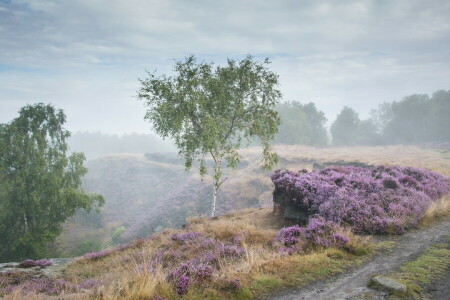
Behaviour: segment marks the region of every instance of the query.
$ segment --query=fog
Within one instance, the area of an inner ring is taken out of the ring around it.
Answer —
[[[197,227],[185,226],[191,218],[208,218],[236,212],[229,222],[240,226],[222,225],[227,241],[211,232],[201,236],[208,242],[185,257],[192,261],[200,248],[226,254],[224,241],[242,249],[231,263],[243,258],[246,236],[261,240],[261,251],[249,244],[261,260],[272,257],[278,266],[286,266],[295,260],[279,261],[284,256],[274,252],[281,227],[302,215],[301,224],[320,216],[313,230],[327,232],[334,244],[338,227],[352,220],[381,227],[376,230],[357,233],[402,233],[402,222],[414,227],[423,215],[431,220],[436,212],[448,212],[448,198],[438,199],[450,191],[450,163],[450,0],[353,1],[237,0],[222,1],[140,0],[114,1],[0,0],[0,263],[48,257],[72,257],[91,252],[84,258],[90,261],[125,249],[134,261],[114,259],[141,271],[134,254],[157,254],[147,237],[168,228],[187,227],[197,237]],[[281,185],[289,187],[292,198],[278,194],[293,205],[280,207],[275,199]],[[233,275],[211,276],[226,281],[204,285],[230,294],[237,292],[222,287]],[[316,248],[306,238],[292,248],[302,255]],[[360,250],[332,257],[322,253],[326,260],[355,257]],[[97,273],[119,279],[106,264]],[[242,223],[252,219],[266,224],[254,232],[252,223]],[[219,256],[214,261],[230,270],[235,269]],[[165,79],[177,74],[189,74],[177,82]],[[166,274],[167,281],[152,286],[165,288],[174,278]],[[0,297],[13,290],[0,283]],[[93,279],[68,273],[74,281]],[[127,286],[150,286],[120,279]],[[252,288],[238,289],[259,298]],[[217,67],[229,62],[228,68],[208,68],[213,61]],[[209,225],[198,220],[194,223],[206,230]],[[340,250],[356,249],[353,241],[348,245]],[[284,184],[274,178],[286,173]],[[106,298],[124,298],[120,288],[120,296],[102,295]],[[333,231],[319,229],[321,221]],[[169,244],[181,246],[172,235]],[[111,285],[96,291],[117,290]],[[154,134],[150,121],[162,137]],[[179,73],[172,73],[177,61]],[[35,274],[29,279],[35,288]],[[321,215],[323,207],[330,220]],[[173,264],[170,275],[179,269]],[[209,241],[219,248],[209,249]],[[0,273],[8,266],[0,264]]]
[[[150,127],[143,119],[145,112],[143,105],[135,97],[139,84],[138,79],[146,76],[145,69],[170,74],[173,61],[194,53],[200,59],[222,63],[228,57],[240,59],[249,53],[261,60],[268,56],[272,62],[271,68],[279,75],[284,101],[312,102],[328,118],[325,125],[329,127],[344,106],[352,107],[363,120],[380,104],[415,94],[431,94],[438,90],[449,88],[450,68],[450,3],[446,1],[272,1],[228,1],[220,3],[205,1],[52,1],[2,0],[0,6],[0,123],[8,122],[16,116],[18,109],[28,103],[45,102],[65,110],[68,120],[66,128],[73,132],[86,131],[111,134],[138,133],[151,133]]]

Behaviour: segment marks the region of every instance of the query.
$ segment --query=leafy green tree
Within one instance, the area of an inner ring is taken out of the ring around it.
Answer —
[[[331,131],[332,139],[333,144],[338,145],[355,145],[357,142],[357,132],[360,121],[358,114],[350,107],[345,106],[341,111],[331,126],[330,131]]]
[[[372,118],[382,134],[385,143],[394,144],[400,143],[409,144],[419,144],[429,142],[446,142],[450,141],[450,118],[447,117],[450,113],[450,91],[441,90],[436,92],[430,97],[425,94],[417,94],[408,96],[399,101],[394,101],[390,103],[384,103],[372,112]]]
[[[205,160],[209,155],[213,161],[213,191],[211,215],[215,217],[217,190],[227,178],[223,179],[222,166],[225,161],[230,168],[236,168],[240,160],[238,152],[243,139],[250,143],[256,136],[260,139],[263,150],[263,166],[269,168],[277,162],[278,156],[271,151],[270,142],[276,133],[280,121],[275,107],[282,95],[278,88],[278,76],[267,68],[268,60],[263,63],[255,62],[250,55],[240,61],[228,59],[226,65],[214,67],[213,63],[197,62],[193,55],[184,60],[176,62],[174,67],[175,77],[157,76],[153,73],[148,73],[149,78],[140,81],[141,87],[138,92],[138,97],[145,100],[147,111],[145,118],[151,123],[156,133],[164,138],[169,137],[174,140],[181,156],[185,159],[186,170],[191,168],[194,161],[198,161],[200,174],[205,175],[208,170]]]
[[[55,240],[61,231],[61,224],[79,208],[88,210],[97,205],[102,205],[104,201],[103,197],[98,195],[88,195],[81,190],[81,177],[88,171],[83,165],[84,157],[83,153],[72,153],[69,157],[66,141],[70,133],[62,127],[67,118],[62,110],[57,110],[53,106],[40,103],[23,107],[19,112],[19,116],[9,123],[0,125],[0,260],[5,261],[15,259],[34,258],[44,254],[47,244]]]
[[[376,124],[374,123],[372,119],[368,119],[366,120],[361,120],[358,125],[356,133],[356,144],[359,145],[378,145],[382,144],[382,138],[378,131]]]
[[[75,255],[80,256],[90,252],[95,252],[100,251],[103,247],[102,243],[100,241],[96,240],[86,240],[88,241],[83,241],[82,243],[78,245],[76,251],[75,250]]]
[[[438,142],[450,142],[450,129],[450,90],[440,90],[435,92],[434,92],[430,101],[431,103],[431,107],[429,112],[430,120],[430,129],[427,131],[431,132],[429,141]]]
[[[111,243],[114,245],[118,245],[123,242],[122,237],[122,236],[126,229],[124,226],[118,226],[114,231],[111,238]]]
[[[319,146],[327,144],[327,134],[325,126],[326,118],[322,111],[318,111],[314,104],[315,103],[302,104],[296,101],[277,104],[277,108],[281,121],[278,132],[273,141],[286,144],[298,144]]]

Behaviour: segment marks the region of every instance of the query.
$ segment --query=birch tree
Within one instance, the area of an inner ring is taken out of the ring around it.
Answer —
[[[69,155],[66,140],[70,134],[63,126],[66,120],[65,114],[52,106],[40,103],[23,107],[19,112],[19,116],[9,123],[0,124],[0,262],[28,258],[35,258],[45,255],[47,245],[54,240],[60,234],[62,229],[61,224],[78,209],[82,208],[88,210],[105,202],[101,195],[90,195],[83,192],[81,188],[81,178],[88,170],[83,166],[84,158],[83,153],[73,153]]]
[[[199,171],[202,177],[212,170],[213,188],[211,216],[216,216],[216,206],[217,192],[226,179],[223,175],[223,167],[236,168],[240,160],[239,149],[244,141],[249,143],[257,137],[262,144],[262,166],[269,169],[277,162],[278,158],[271,148],[270,143],[277,131],[280,120],[275,107],[282,95],[278,88],[278,76],[268,68],[269,63],[268,59],[260,63],[250,56],[240,60],[228,59],[224,66],[216,66],[212,63],[198,62],[194,56],[190,56],[174,63],[174,76],[158,75],[148,71],[148,78],[139,80],[141,85],[138,91],[138,98],[144,100],[147,109],[145,120],[150,122],[155,132],[164,138],[173,139],[179,151],[179,155],[185,159],[185,166],[187,170],[191,168],[194,162],[198,163]],[[209,157],[213,162],[213,166],[208,168],[206,161]]]

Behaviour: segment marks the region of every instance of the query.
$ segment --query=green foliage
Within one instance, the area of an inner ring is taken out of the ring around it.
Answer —
[[[78,245],[77,249],[76,250],[76,255],[79,256],[83,255],[87,253],[100,251],[103,247],[102,243],[100,241],[96,240],[87,240]]]
[[[298,144],[318,146],[327,145],[327,134],[325,126],[326,118],[322,111],[318,111],[314,104],[315,103],[302,104],[295,101],[277,104],[277,108],[281,121],[278,132],[274,140],[276,142],[286,144]]]
[[[379,106],[377,110],[372,111],[372,118],[374,121],[383,137],[385,143],[393,144],[402,143],[410,144],[413,143],[438,142],[446,142],[450,141],[450,118],[447,117],[450,113],[450,91],[441,90],[436,92],[430,97],[427,95],[413,95],[406,97],[400,101],[395,101],[391,103],[384,103]]]
[[[407,286],[407,294],[404,296],[409,299],[422,299],[422,294],[424,290],[438,280],[446,276],[446,274],[450,268],[450,236],[446,236],[443,243],[438,243],[431,246],[419,256],[413,260],[406,263],[401,266],[399,271],[389,274],[389,277],[402,283]]]
[[[334,145],[375,145],[381,143],[381,137],[378,133],[378,129],[375,123],[372,119],[365,120],[361,120],[356,112],[352,108],[344,107],[333,123],[330,129],[332,136],[332,141]]]
[[[123,226],[118,226],[114,231],[112,235],[111,241],[113,245],[117,245],[123,242],[122,239],[122,235],[125,231],[125,227]]]
[[[332,125],[330,129],[332,137],[333,144],[338,145],[355,145],[357,141],[357,131],[360,121],[358,114],[352,108],[345,106],[335,120]]]
[[[277,89],[279,77],[267,68],[268,60],[263,63],[255,62],[251,55],[240,61],[228,59],[226,65],[214,67],[213,63],[197,62],[194,56],[189,56],[185,60],[176,62],[174,67],[175,77],[158,76],[150,72],[148,78],[140,81],[142,86],[138,92],[138,97],[145,100],[147,111],[145,119],[151,123],[156,133],[164,138],[172,138],[185,162],[186,169],[191,168],[194,161],[198,161],[200,174],[205,175],[208,171],[205,159],[210,156],[214,162],[214,192],[212,213],[213,217],[215,213],[215,199],[217,190],[223,182],[222,177],[222,163],[226,162],[228,167],[236,168],[240,160],[238,153],[242,140],[250,142],[258,136],[263,148],[263,165],[269,169],[277,162],[278,156],[271,151],[270,143],[277,131],[280,121],[275,107],[281,96],[281,92]]]
[[[97,209],[88,211],[84,209],[80,209],[76,211],[76,212],[71,219],[72,219],[72,221],[79,224],[83,224],[83,227],[88,228],[96,229],[100,227],[104,226],[104,221],[102,213]]]
[[[85,194],[81,189],[81,178],[88,170],[83,166],[84,158],[83,153],[72,153],[69,157],[66,141],[70,133],[63,128],[66,118],[62,110],[56,110],[53,106],[41,104],[27,105],[19,111],[19,116],[9,123],[0,125],[0,252],[0,261],[16,260],[27,258],[35,258],[44,253],[46,245],[54,240],[61,231],[61,224],[79,208],[90,209],[96,205],[102,205],[104,200],[101,196]]]

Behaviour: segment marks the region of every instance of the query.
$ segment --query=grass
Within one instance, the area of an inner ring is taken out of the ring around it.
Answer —
[[[287,289],[299,288],[341,272],[351,267],[357,266],[367,259],[374,248],[373,244],[366,238],[351,235],[350,241],[345,248],[314,249],[292,255],[283,255],[272,245],[277,229],[259,227],[251,220],[239,219],[237,214],[212,219],[193,219],[187,230],[191,232],[199,232],[209,237],[225,242],[232,240],[240,232],[247,232],[243,245],[245,252],[239,260],[220,259],[220,271],[212,279],[199,284],[192,285],[182,299],[261,299]],[[80,259],[65,269],[65,278],[95,278],[102,281],[102,285],[92,297],[96,299],[151,299],[156,296],[169,299],[181,299],[174,289],[173,283],[168,280],[168,271],[162,267],[153,272],[137,271],[140,261],[130,259],[137,253],[142,253],[143,261],[149,261],[154,254],[171,243],[170,236],[183,230],[167,230],[136,248],[114,253],[102,259],[92,261]],[[237,279],[241,285],[237,288],[231,286],[230,282]],[[248,214],[253,215],[256,211],[249,211]],[[128,257],[128,264],[122,263]]]
[[[220,271],[211,279],[201,284],[193,284],[183,299],[257,299],[266,298],[287,289],[300,288],[357,266],[368,260],[373,252],[388,253],[397,246],[394,241],[384,242],[375,245],[367,239],[352,235],[349,244],[344,248],[315,249],[292,255],[282,255],[274,248],[273,239],[281,225],[271,212],[272,208],[249,209],[219,217],[213,220],[198,218],[191,220],[187,230],[199,232],[220,241],[227,242],[234,238],[237,233],[245,231],[247,235],[243,246],[246,253],[238,260],[220,260]],[[79,259],[66,268],[63,277],[68,280],[79,281],[89,278],[101,280],[101,285],[95,293],[67,295],[55,297],[55,299],[152,299],[157,295],[169,299],[180,299],[168,277],[167,271],[161,266],[154,272],[141,271],[138,267],[144,262],[149,262],[155,253],[170,244],[170,235],[183,230],[169,229],[135,247],[121,252],[115,252],[104,258],[94,261]],[[450,159],[437,152],[410,146],[368,147],[342,147],[318,148],[299,146],[280,146],[275,148],[282,158],[282,162],[279,167],[293,169],[312,168],[312,161],[324,162],[329,161],[360,161],[369,164],[385,164],[422,167],[450,176]],[[434,247],[415,263],[405,265],[400,272],[391,275],[408,285],[409,295],[419,295],[429,282],[437,278],[444,268],[448,268],[449,253],[448,242],[446,248],[441,244]],[[255,149],[250,148],[242,151],[243,155],[250,163],[231,177],[224,186],[224,191],[239,191],[243,199],[258,198],[260,204],[270,204],[273,186],[268,175],[259,170],[259,164],[253,156]],[[422,222],[423,226],[431,223],[450,214],[450,197],[442,199],[431,206]],[[49,299],[49,296],[31,295],[22,296],[19,292],[14,292],[4,299]],[[233,287],[229,282],[237,278],[241,284],[239,288]],[[425,268],[431,264],[438,272]],[[139,253],[143,257],[139,260],[134,257]]]
[[[422,299],[427,288],[434,282],[445,275],[450,267],[450,236],[446,236],[445,241],[431,246],[422,254],[414,260],[408,262],[401,266],[399,271],[386,276],[408,286],[406,294],[396,294],[392,295],[391,299]]]
[[[431,204],[425,215],[421,221],[422,226],[423,225],[427,225],[435,223],[435,222],[443,219],[450,216],[450,195],[447,195],[436,201]]]

